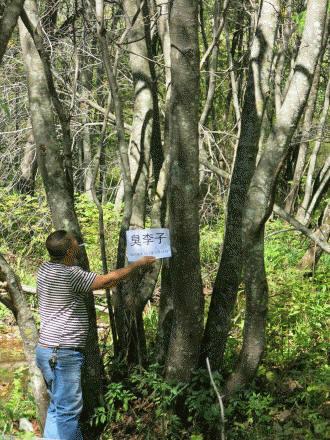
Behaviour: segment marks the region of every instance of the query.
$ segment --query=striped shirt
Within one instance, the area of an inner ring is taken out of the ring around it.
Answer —
[[[88,316],[85,300],[85,295],[90,291],[92,283],[97,275],[96,273],[85,271],[77,266],[69,266],[58,263],[46,262],[40,266],[37,276],[37,289],[41,322],[39,338],[39,342],[48,346],[77,347],[85,347],[89,327]]]

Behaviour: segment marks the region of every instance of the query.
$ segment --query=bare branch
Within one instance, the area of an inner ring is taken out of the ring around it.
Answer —
[[[210,365],[209,359],[207,356],[206,361],[207,367],[211,382],[219,402],[221,417],[221,440],[225,440],[225,426],[224,407],[222,399],[222,398],[218,390],[213,377]]]

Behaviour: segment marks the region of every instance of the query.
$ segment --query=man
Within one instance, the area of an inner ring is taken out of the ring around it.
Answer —
[[[80,246],[73,235],[64,230],[58,230],[49,235],[46,241],[46,245],[51,261],[42,264],[38,271],[37,278],[37,288],[41,321],[39,343],[36,349],[37,366],[41,369],[47,385],[50,400],[44,432],[44,438],[66,440],[83,440],[79,425],[79,417],[82,410],[81,369],[84,359],[83,353],[86,342],[88,330],[88,316],[84,300],[84,296],[94,290],[114,286],[120,281],[126,278],[139,267],[151,264],[155,261],[155,257],[144,257],[125,267],[103,275],[85,271],[77,265]]]

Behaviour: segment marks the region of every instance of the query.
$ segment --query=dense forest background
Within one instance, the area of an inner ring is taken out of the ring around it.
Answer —
[[[129,228],[168,227],[171,234],[172,258],[157,261],[151,271],[142,271],[112,290],[101,291],[85,297],[91,323],[83,382],[85,402],[83,420],[86,439],[326,439],[329,434],[329,376],[326,323],[329,316],[330,222],[329,192],[330,172],[329,106],[330,100],[329,55],[329,2],[325,0],[172,0],[70,1],[0,0],[0,369],[3,377],[0,392],[0,435],[14,434],[21,438],[33,438],[19,421],[29,418],[34,433],[40,435],[47,405],[43,380],[33,358],[38,336],[38,320],[35,275],[39,265],[47,258],[43,241],[54,228],[72,230],[84,245],[80,266],[100,273],[127,265],[125,233]],[[7,384],[8,367],[1,359],[4,347],[17,349],[20,343],[26,363]]]

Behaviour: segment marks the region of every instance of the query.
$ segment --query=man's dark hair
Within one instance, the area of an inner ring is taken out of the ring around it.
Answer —
[[[49,235],[46,241],[46,247],[52,260],[61,261],[65,256],[72,243],[73,238],[72,234],[64,230],[57,230]]]

